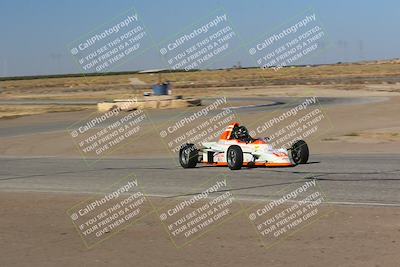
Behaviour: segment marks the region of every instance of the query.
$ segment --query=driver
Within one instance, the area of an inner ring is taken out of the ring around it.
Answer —
[[[253,141],[254,140],[250,135],[246,127],[242,126],[235,126],[232,134],[233,138],[238,140],[241,141],[248,143]]]

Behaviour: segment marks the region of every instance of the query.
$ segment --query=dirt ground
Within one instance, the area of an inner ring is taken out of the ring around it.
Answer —
[[[149,215],[115,235],[90,249],[86,248],[72,224],[71,220],[65,212],[78,202],[88,197],[87,195],[74,195],[39,193],[1,193],[0,198],[0,207],[2,214],[0,221],[1,228],[0,259],[0,266],[108,266],[112,265],[127,266],[287,266],[398,266],[400,245],[400,212],[399,208],[381,207],[334,206],[331,213],[325,216],[286,239],[268,249],[262,244],[245,215],[240,215],[226,222],[180,249],[173,245],[155,213]]]

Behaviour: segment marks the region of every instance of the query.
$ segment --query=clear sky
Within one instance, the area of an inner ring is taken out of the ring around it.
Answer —
[[[112,0],[1,0],[0,5],[0,76],[44,75],[48,74],[79,73],[83,70],[76,64],[68,45],[75,40],[134,7],[153,42],[158,43],[173,36],[192,24],[197,22],[217,9],[222,8],[229,18],[230,22],[243,44],[264,36],[290,19],[297,16],[310,7],[315,12],[329,35],[329,46],[323,51],[308,59],[307,63],[332,63],[340,61],[351,61],[396,58],[400,57],[400,1],[392,0],[373,1],[369,0],[317,0],[313,1],[297,0],[281,0],[277,1],[259,0],[175,0],[162,1],[148,0],[142,1]],[[114,70],[129,70],[165,67],[157,48],[150,48],[144,54],[134,59],[134,63],[128,61]],[[233,54],[220,60],[214,67],[230,66],[234,62],[240,62],[244,66],[255,66],[246,49],[237,49]]]

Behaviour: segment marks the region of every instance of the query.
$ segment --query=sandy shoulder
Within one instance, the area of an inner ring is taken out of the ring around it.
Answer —
[[[269,249],[265,248],[259,241],[257,235],[245,216],[239,216],[227,222],[181,249],[174,247],[156,215],[150,215],[109,239],[90,249],[86,249],[66,213],[67,209],[89,196],[83,195],[51,194],[43,193],[7,193],[1,192],[0,197],[1,250],[0,265],[5,266],[106,266],[111,265],[130,266],[134,265],[143,266],[284,266],[396,266],[400,259],[399,251],[400,247],[400,209],[387,207],[365,207],[335,206],[332,213],[309,226],[300,232]]]

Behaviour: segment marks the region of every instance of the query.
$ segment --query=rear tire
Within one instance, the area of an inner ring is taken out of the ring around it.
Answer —
[[[297,165],[298,164],[306,164],[308,160],[309,156],[309,149],[307,143],[303,140],[299,140],[293,144],[290,151],[292,161]]]
[[[179,161],[182,167],[185,168],[192,168],[196,167],[198,160],[198,151],[195,146],[194,144],[185,144],[181,146],[179,153]]]
[[[243,164],[243,152],[240,146],[234,145],[233,145],[229,147],[227,151],[227,161],[228,167],[232,170],[238,170],[242,168]]]

